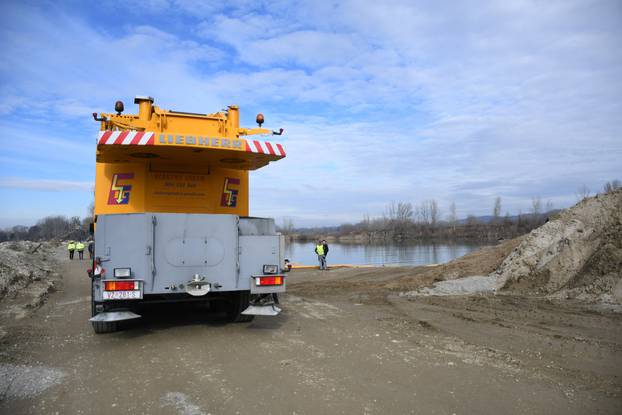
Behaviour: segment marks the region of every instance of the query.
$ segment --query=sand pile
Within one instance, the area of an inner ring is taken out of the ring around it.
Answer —
[[[562,212],[558,218],[549,222],[528,234],[492,275],[497,278],[497,290],[528,294],[541,295],[622,304],[622,189],[612,192],[585,199],[573,207]]]
[[[51,288],[53,284],[52,280],[58,268],[54,255],[54,246],[47,242],[41,243],[25,241],[19,242],[4,242],[0,243],[0,300],[5,297],[14,297],[27,287],[34,283],[47,286]]]
[[[432,287],[423,287],[418,290],[400,293],[400,296],[445,296],[468,295],[493,292],[496,287],[496,278],[489,276],[470,276],[457,279],[435,282]]]

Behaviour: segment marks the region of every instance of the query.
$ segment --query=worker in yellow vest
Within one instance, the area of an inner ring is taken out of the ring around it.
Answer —
[[[69,241],[67,247],[69,254],[69,259],[72,260],[73,260],[74,252],[76,248],[76,243],[75,245],[74,241]]]
[[[78,252],[80,261],[81,260],[83,260],[83,255],[85,247],[85,244],[80,241],[79,240],[76,244],[76,249]]]
[[[326,264],[326,258],[323,241],[321,240],[320,239],[315,247],[315,253],[318,255],[319,267],[320,270],[325,270],[327,269]]]

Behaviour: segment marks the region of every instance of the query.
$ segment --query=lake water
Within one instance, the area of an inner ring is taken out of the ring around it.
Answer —
[[[429,243],[390,245],[378,245],[329,243],[329,253],[327,259],[328,264],[345,264],[386,266],[413,266],[444,263],[491,244],[479,243],[457,243],[453,244]],[[315,242],[290,242],[286,243],[285,257],[293,263],[308,265],[318,265],[317,256],[314,252]]]

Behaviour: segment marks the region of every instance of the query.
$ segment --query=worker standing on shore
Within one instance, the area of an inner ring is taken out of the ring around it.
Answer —
[[[73,260],[74,252],[76,248],[74,241],[69,241],[67,247],[69,254],[69,259],[72,260]]]
[[[325,260],[326,262],[327,255],[329,251],[329,248],[326,240],[322,240],[322,243],[324,251]]]
[[[318,255],[319,267],[320,270],[326,270],[326,258],[324,250],[324,246],[322,240],[318,240],[318,242],[315,248],[315,253]]]
[[[76,244],[76,249],[78,252],[80,261],[81,260],[83,260],[83,255],[85,246],[83,242],[79,241]]]

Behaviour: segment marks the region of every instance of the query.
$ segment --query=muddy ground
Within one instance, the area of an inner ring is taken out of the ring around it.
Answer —
[[[474,262],[433,268],[398,268],[291,272],[287,294],[282,299],[284,311],[278,318],[260,317],[250,323],[223,324],[219,318],[201,311],[162,307],[117,333],[95,336],[89,324],[89,281],[85,273],[87,263],[61,261],[62,278],[43,306],[27,313],[5,313],[0,316],[0,414],[42,413],[51,414],[349,414],[622,414],[622,315],[604,308],[575,302],[497,295],[458,297],[402,297],[399,290],[442,280],[452,270],[459,274]]]

